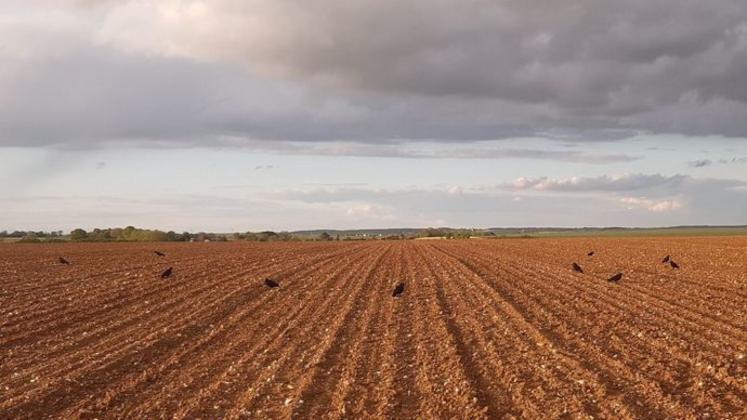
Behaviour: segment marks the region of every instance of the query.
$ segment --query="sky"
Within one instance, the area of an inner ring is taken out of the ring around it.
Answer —
[[[387,0],[193,0],[5,0],[0,3],[0,230],[64,230],[131,225],[177,231],[217,231],[377,228],[389,227],[646,226],[747,224],[747,4],[742,0],[569,0],[561,3],[549,0],[413,0],[406,2]]]

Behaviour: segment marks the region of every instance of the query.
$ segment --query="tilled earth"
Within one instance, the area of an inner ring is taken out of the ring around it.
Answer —
[[[747,237],[728,238],[518,239],[454,241],[383,241],[316,243],[98,244],[0,245],[0,418],[521,418],[747,418]],[[393,299],[391,291],[400,280],[407,284],[403,296]],[[280,281],[280,288],[270,290],[262,284],[267,276]],[[162,280],[158,274],[172,265],[174,276]],[[616,285],[605,280],[620,271],[624,277]],[[660,262],[670,254],[681,269]],[[572,261],[583,267],[584,274],[572,271]],[[166,253],[165,258],[154,255],[154,248]],[[60,264],[57,257],[64,256],[71,264]]]

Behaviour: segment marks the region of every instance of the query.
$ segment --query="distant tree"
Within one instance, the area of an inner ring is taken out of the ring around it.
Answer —
[[[275,237],[274,235],[273,240],[280,241],[293,241],[298,239],[292,234],[286,231],[278,233]]]
[[[278,235],[278,234],[272,231],[263,231],[258,234],[258,240],[263,242],[267,241],[276,240]]]
[[[332,239],[331,235],[330,234],[326,232],[323,232],[319,235],[319,239],[323,241],[331,241]]]
[[[80,228],[71,231],[70,235],[70,239],[73,241],[81,241],[86,240],[88,236],[86,231]]]
[[[425,237],[439,237],[446,236],[446,232],[443,231],[439,229],[432,228],[428,228],[426,229],[420,233],[420,236]]]

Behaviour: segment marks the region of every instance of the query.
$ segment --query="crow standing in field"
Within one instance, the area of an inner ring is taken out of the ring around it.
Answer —
[[[393,297],[400,297],[403,293],[405,288],[405,284],[404,282],[400,282],[395,288],[392,294]]]
[[[586,255],[590,257],[594,255],[595,251],[591,251],[587,253],[588,254]]]
[[[168,267],[167,269],[160,274],[160,278],[165,279],[171,276],[173,271],[173,269],[172,267]]]
[[[70,265],[70,262],[64,258],[63,257],[59,257],[58,260],[60,264],[69,265]]]
[[[662,263],[666,263],[670,261],[670,257],[668,254],[662,261]]]
[[[680,268],[678,264],[672,260],[669,261],[671,267],[674,269],[678,269]]]
[[[577,263],[573,262],[572,265],[572,267],[574,271],[579,273],[583,273],[583,271],[582,269]]]
[[[622,279],[623,275],[623,273],[619,273],[615,275],[606,280],[609,282],[617,282]]]
[[[155,255],[156,255],[160,257],[165,257],[166,254],[162,252],[156,250],[154,251]]]
[[[265,286],[269,288],[279,288],[280,286],[280,284],[274,280],[270,278],[266,278],[264,281]]]

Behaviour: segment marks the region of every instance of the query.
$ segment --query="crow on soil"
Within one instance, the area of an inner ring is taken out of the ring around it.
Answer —
[[[162,257],[164,257],[166,254],[162,252],[155,250],[154,252],[157,256]]]
[[[264,281],[265,286],[269,288],[276,288],[280,287],[280,284],[274,280],[270,278],[266,278]]]
[[[675,262],[672,260],[669,261],[671,267],[674,269],[679,269],[679,265]]]
[[[668,254],[662,261],[662,263],[666,263],[670,261],[670,257]]]
[[[70,263],[69,261],[62,257],[59,257],[58,259],[59,263],[66,265],[69,265]]]
[[[171,276],[173,271],[173,269],[172,267],[168,267],[167,269],[160,274],[160,278],[165,279]]]
[[[583,273],[583,271],[582,269],[577,263],[573,262],[572,265],[572,267],[574,271],[579,273]]]
[[[394,297],[400,297],[403,293],[405,288],[405,284],[404,282],[400,282],[396,287],[393,292],[392,295]]]
[[[622,279],[623,275],[623,273],[619,273],[615,275],[606,280],[609,282],[617,282]]]

